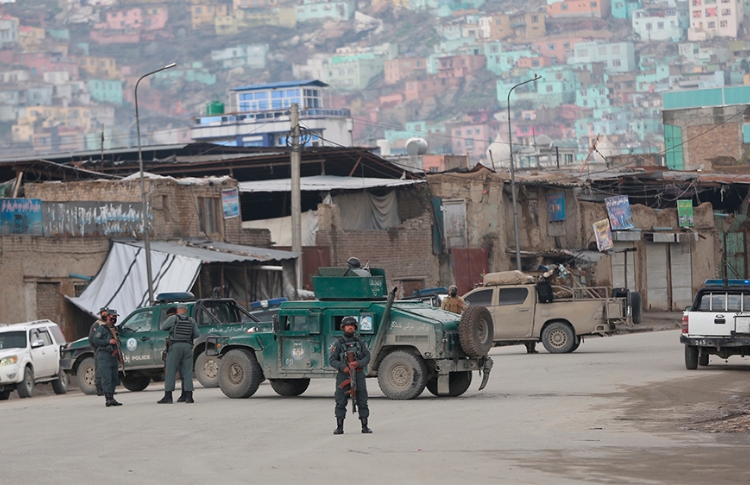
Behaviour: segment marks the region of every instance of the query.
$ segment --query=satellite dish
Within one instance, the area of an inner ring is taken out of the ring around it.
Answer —
[[[408,155],[413,156],[422,155],[426,154],[428,146],[427,142],[424,138],[414,137],[407,140],[406,145],[406,150]]]
[[[538,136],[535,139],[535,145],[538,146],[551,147],[553,143],[552,139],[548,136],[543,134]]]

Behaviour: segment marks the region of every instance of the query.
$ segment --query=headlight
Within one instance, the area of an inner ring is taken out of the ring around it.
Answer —
[[[18,359],[17,356],[9,356],[11,357],[7,357],[0,360],[0,366],[12,365],[17,363]]]

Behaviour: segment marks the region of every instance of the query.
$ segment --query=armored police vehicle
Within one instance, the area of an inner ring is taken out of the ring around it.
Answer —
[[[471,384],[473,370],[484,374],[480,390],[486,385],[492,365],[488,352],[492,346],[493,324],[489,310],[479,306],[471,307],[462,315],[446,312],[417,300],[409,301],[394,301],[396,288],[386,295],[386,279],[384,270],[372,267],[370,276],[360,276],[345,268],[321,268],[312,280],[317,300],[284,302],[272,324],[259,324],[249,329],[245,335],[233,337],[208,337],[208,353],[219,355],[219,387],[229,398],[247,398],[254,394],[263,380],[268,379],[275,392],[283,396],[298,396],[306,390],[312,378],[334,378],[337,371],[328,365],[330,350],[336,340],[342,337],[341,321],[346,315],[358,319],[358,332],[371,350],[371,363],[366,377],[377,377],[380,388],[387,397],[400,400],[417,398],[426,387],[433,395],[458,396],[467,391]]]
[[[141,308],[134,311],[118,325],[124,361],[124,372],[121,376],[121,381],[126,390],[141,391],[149,385],[152,379],[163,379],[164,367],[161,353],[165,350],[168,332],[160,330],[160,324],[166,320],[168,309],[181,302],[187,306],[188,312],[197,322],[201,335],[194,343],[195,376],[204,387],[218,387],[218,371],[216,359],[205,354],[205,343],[208,336],[240,335],[261,322],[231,299],[196,299],[192,293],[164,293],[157,295],[155,305]],[[64,346],[60,358],[61,368],[67,373],[76,377],[79,388],[86,394],[96,394],[94,374],[94,352],[86,337]]]

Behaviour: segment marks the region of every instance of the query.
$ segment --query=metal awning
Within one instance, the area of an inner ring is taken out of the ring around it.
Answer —
[[[302,177],[300,180],[300,190],[314,192],[336,190],[359,190],[380,187],[394,187],[426,182],[424,180],[393,179],[381,178],[367,178],[347,177],[328,175],[320,175],[316,176]],[[263,192],[291,192],[291,179],[277,179],[275,180],[270,180],[243,182],[239,182],[239,190],[244,193]]]

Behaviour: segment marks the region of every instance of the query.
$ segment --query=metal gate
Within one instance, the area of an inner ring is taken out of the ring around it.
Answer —
[[[638,254],[634,252],[623,252],[624,249],[633,248],[632,242],[614,242],[614,254],[611,259],[612,269],[612,285],[615,287],[625,287],[635,289],[636,287],[635,261]],[[627,282],[625,279],[625,262],[627,258]]]
[[[693,299],[692,276],[692,267],[691,248],[690,244],[669,244],[671,292],[671,304],[673,310],[682,310],[691,305]]]
[[[667,275],[667,244],[646,244],[646,262],[648,271],[646,271],[647,295],[647,305],[648,309],[669,310]]]
[[[488,273],[488,250],[483,248],[453,248],[451,252],[453,259],[456,285],[459,290],[459,294],[465,294],[483,282],[482,274]]]
[[[465,248],[467,244],[466,211],[466,204],[464,199],[443,199],[443,214],[444,220],[446,241],[449,248]]]
[[[727,232],[725,236],[726,238],[726,251],[727,277],[730,279],[745,279],[746,275],[745,246],[744,232]]]

